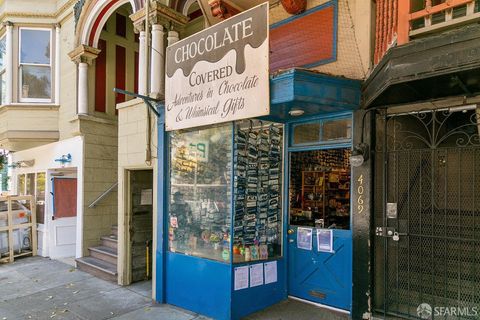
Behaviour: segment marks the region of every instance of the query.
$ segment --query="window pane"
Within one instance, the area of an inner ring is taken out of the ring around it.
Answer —
[[[6,91],[6,81],[5,72],[4,72],[0,74],[0,104],[4,104],[5,103]]]
[[[0,70],[2,70],[5,68],[6,50],[6,37],[4,37],[0,39]]]
[[[21,195],[25,195],[25,175],[23,174],[19,175],[18,175],[17,192],[17,194],[21,196]]]
[[[22,78],[21,97],[24,98],[50,99],[51,95],[51,76],[50,67],[23,66],[22,67]]]
[[[314,143],[319,142],[320,138],[320,123],[310,123],[308,124],[304,124],[296,125],[293,130],[293,144],[299,144]]]
[[[352,123],[351,119],[345,119],[341,120],[328,121],[324,122],[323,133],[323,141],[329,140],[351,139]]]
[[[21,63],[38,64],[50,64],[50,31],[44,30],[31,30],[21,29],[21,48],[20,61]]]
[[[43,224],[44,222],[45,199],[45,187],[46,183],[45,178],[45,173],[37,173],[36,180],[36,211],[37,223],[39,223]]]
[[[171,134],[171,165],[170,178],[171,184],[168,224],[169,222],[169,251],[176,252],[222,261],[230,261],[230,217],[231,207],[230,200],[231,180],[230,182],[231,172],[232,129],[230,125],[206,129],[183,132],[175,132]]]

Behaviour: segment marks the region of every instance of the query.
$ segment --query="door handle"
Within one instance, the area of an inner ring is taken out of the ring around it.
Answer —
[[[295,230],[293,229],[290,229],[286,232],[290,235],[295,233]]]

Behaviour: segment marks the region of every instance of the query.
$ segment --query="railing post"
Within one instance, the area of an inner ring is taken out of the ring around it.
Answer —
[[[397,44],[400,45],[408,43],[409,39],[410,23],[410,10],[411,6],[410,4],[410,0],[397,0],[398,8],[398,17],[397,40]]]

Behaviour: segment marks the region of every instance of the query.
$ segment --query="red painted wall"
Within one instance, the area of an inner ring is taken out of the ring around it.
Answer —
[[[99,42],[99,47],[98,47],[101,51],[96,60],[95,61],[95,111],[102,112],[106,112],[106,64],[107,48],[105,40],[100,39]]]
[[[286,23],[273,26],[270,32],[270,72],[274,72],[280,69],[285,69],[319,63],[323,60],[334,59],[336,55],[334,51],[335,31],[335,7],[329,6],[306,14]]]
[[[115,87],[121,89],[125,89],[126,77],[126,50],[124,47],[116,45],[116,59],[115,63],[116,67],[115,71],[116,77],[116,82]],[[116,104],[120,103],[125,101],[125,95],[121,94],[116,94]]]

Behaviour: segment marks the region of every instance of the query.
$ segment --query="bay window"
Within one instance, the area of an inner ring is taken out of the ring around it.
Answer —
[[[52,78],[51,57],[51,29],[45,29],[19,28],[19,77],[20,81],[19,88],[19,96],[21,102],[51,102],[51,96],[52,90],[51,82]]]
[[[5,103],[6,91],[6,42],[6,37],[4,36],[0,38],[0,105],[4,104]]]

